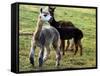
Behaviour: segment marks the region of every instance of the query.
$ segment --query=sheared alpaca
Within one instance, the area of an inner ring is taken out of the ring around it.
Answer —
[[[49,22],[48,21],[51,17],[51,16],[47,14],[49,13],[42,12],[42,7],[40,10],[40,14],[38,18],[37,25],[37,27],[33,36],[31,44],[30,55],[29,54],[30,62],[33,66],[34,64],[34,55],[35,53],[34,52],[37,46],[38,47],[40,48],[39,55],[39,61],[38,59],[39,63],[39,67],[42,67],[44,60],[45,62],[48,58],[48,56],[50,52],[50,44],[52,44],[54,49],[55,49],[56,53],[56,66],[59,66],[60,64],[61,57],[60,50],[60,36],[58,31],[53,27],[49,25],[49,23],[45,25],[49,26],[47,27],[44,26],[45,22]],[[44,48],[46,48],[46,53],[44,57],[44,54]]]

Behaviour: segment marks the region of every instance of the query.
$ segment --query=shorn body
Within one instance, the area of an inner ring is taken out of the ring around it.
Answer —
[[[39,63],[39,67],[40,67],[44,64],[42,63],[48,59],[48,56],[50,52],[50,46],[52,43],[54,50],[55,48],[56,56],[56,66],[59,66],[61,57],[60,50],[60,36],[58,31],[53,27],[48,24],[45,25],[47,26],[44,26],[45,22],[49,22],[47,21],[49,20],[51,16],[46,13],[42,11],[42,7],[40,10],[40,14],[38,18],[37,25],[37,27],[34,34],[32,38],[30,52],[29,56],[30,62],[33,66],[35,61],[34,60],[34,56],[36,47],[39,47],[40,48],[38,61]],[[44,48],[46,48],[46,53],[44,56]]]

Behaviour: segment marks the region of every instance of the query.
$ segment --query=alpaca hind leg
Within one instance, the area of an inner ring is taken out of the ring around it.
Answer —
[[[67,42],[66,51],[68,51],[68,48],[70,44],[70,43],[69,39]]]
[[[60,52],[60,48],[56,48],[56,66],[59,66],[60,64],[61,56]]]
[[[48,46],[46,46],[46,50],[45,54],[43,58],[43,61],[46,61],[47,60],[50,53],[50,47]]]
[[[74,54],[75,56],[78,50],[78,40],[74,41],[75,43],[75,52]]]
[[[56,67],[60,65],[61,55],[60,51],[60,47],[59,44],[61,43],[53,43],[53,46],[56,52]]]
[[[62,55],[65,55],[65,49],[64,51],[65,45],[65,40],[61,40],[61,46],[60,47],[62,51]]]
[[[74,39],[70,40],[70,44],[69,49],[70,51],[74,51],[74,45],[75,45],[73,40]]]
[[[81,39],[79,43],[80,51],[80,56],[82,56],[82,52],[83,48],[82,46]]]
[[[39,57],[39,67],[42,67],[43,63],[43,59],[44,53],[44,47],[42,47],[40,48]]]

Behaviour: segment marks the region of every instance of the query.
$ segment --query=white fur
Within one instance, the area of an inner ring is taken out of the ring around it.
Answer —
[[[49,12],[47,15],[48,16],[43,16],[45,15],[44,11],[43,13],[40,13],[41,20],[45,21],[49,21],[51,18],[51,16]]]

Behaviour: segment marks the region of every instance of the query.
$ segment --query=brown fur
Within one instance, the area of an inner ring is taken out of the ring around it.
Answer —
[[[54,19],[54,10],[55,10],[55,7],[49,6],[49,9],[48,9],[51,15],[53,17],[52,20],[53,22],[50,22],[51,26],[53,26],[57,28],[57,27],[61,27],[61,28],[69,28],[69,27],[73,27],[74,28],[75,27],[74,24],[71,21],[63,21],[63,20],[60,20],[60,21],[55,21],[55,19]],[[67,46],[66,46],[66,49],[65,49],[65,40],[64,39],[61,39],[61,47],[63,52],[63,56],[65,51],[65,50],[67,51],[70,44],[69,40],[67,40]],[[81,42],[78,42],[77,45],[75,45],[77,47],[78,44],[81,49],[81,44],[80,44]],[[71,44],[71,50],[73,50],[74,43]],[[78,43],[79,43],[79,44]],[[76,52],[76,51],[75,52]]]
[[[59,21],[58,21],[60,25],[60,27],[63,27],[61,28],[66,27],[75,27],[73,23],[70,21],[65,21],[61,20]]]
[[[66,28],[71,27],[75,27],[73,23],[71,21],[67,21],[61,20],[56,22],[58,23],[57,27]],[[70,43],[69,39],[68,41],[67,39],[67,45],[65,50],[65,40],[61,39],[61,48],[63,52],[63,56],[66,49],[66,51],[67,51],[69,47]],[[54,17],[54,13],[55,7],[53,7],[49,6],[49,9],[48,9],[50,13],[53,18],[54,22],[55,21]],[[71,51],[73,49],[74,43],[72,43],[70,49],[71,47]],[[50,24],[53,25],[55,24]]]
[[[69,48],[70,43],[69,39],[68,41],[67,39],[67,45],[65,49],[65,40],[61,39],[61,46],[63,53],[64,56],[64,52],[69,50],[67,49],[70,48],[71,52],[72,51],[74,47],[73,48],[74,44],[73,42],[70,47]],[[62,20],[58,21],[58,22],[60,26],[58,26],[62,28],[75,27],[73,23],[71,21],[67,21]]]

